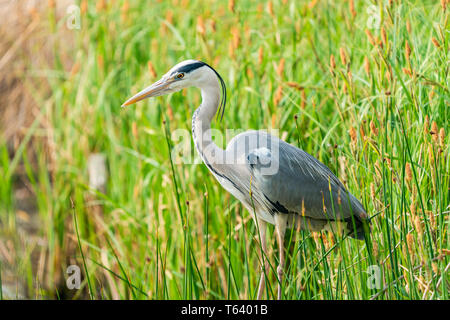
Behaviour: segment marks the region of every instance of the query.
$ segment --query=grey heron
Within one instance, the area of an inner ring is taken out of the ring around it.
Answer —
[[[285,261],[284,236],[287,228],[316,231],[323,230],[346,232],[348,236],[362,240],[369,229],[368,224],[369,219],[363,206],[344,186],[328,167],[306,152],[264,131],[246,131],[236,136],[230,141],[225,150],[215,145],[211,133],[211,123],[215,115],[223,117],[226,101],[226,89],[224,81],[217,71],[207,64],[196,60],[187,60],[177,64],[156,82],[127,100],[121,107],[130,105],[146,98],[164,95],[192,86],[200,88],[202,100],[201,104],[194,113],[192,119],[192,136],[197,150],[204,163],[223,187],[241,202],[246,209],[252,214],[258,230],[262,249],[267,258],[266,230],[267,223],[274,224],[279,248],[279,261],[277,269],[278,283],[278,300],[282,297],[283,272]],[[265,286],[265,275],[269,266],[267,260],[263,256],[262,270],[258,290],[257,298],[261,299]]]

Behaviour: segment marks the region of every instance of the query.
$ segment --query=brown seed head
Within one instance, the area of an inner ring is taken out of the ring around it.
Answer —
[[[80,71],[80,66],[81,66],[79,62],[76,62],[72,67],[70,73],[71,76],[73,76],[78,73],[79,69]]]
[[[306,105],[306,94],[304,88],[301,92],[301,108],[304,109],[305,109]]]
[[[295,30],[297,34],[300,34],[301,28],[301,24],[300,20],[296,20],[294,26],[295,26]]]
[[[447,1],[448,0],[441,0],[441,6],[443,11],[445,12],[446,11]]]
[[[279,106],[278,105],[282,98],[282,86],[280,86],[282,85],[278,86],[274,96],[273,101],[275,106]]]
[[[259,3],[257,6],[257,10],[258,16],[259,18],[263,12],[263,3]]]
[[[372,200],[375,200],[376,191],[375,190],[375,186],[373,182],[371,182],[370,185],[370,195]]]
[[[336,65],[335,58],[333,54],[331,54],[330,59],[330,69],[332,73],[333,73],[336,67]]]
[[[349,81],[350,85],[352,82],[352,78],[353,80],[352,75],[352,74],[350,70],[347,72],[348,83]]]
[[[392,67],[389,64],[389,67],[385,74],[385,76],[388,81],[392,81],[393,79]]]
[[[316,5],[318,1],[319,0],[311,0],[309,4],[308,3],[308,8],[311,9],[313,9]]]
[[[152,78],[156,78],[157,76],[156,72],[153,65],[151,61],[148,61],[148,68],[149,74],[150,74]]]
[[[138,137],[138,132],[137,125],[136,121],[133,121],[132,124],[132,133],[134,138],[137,139]]]
[[[439,270],[437,265],[436,262],[432,262],[432,269],[435,274],[438,274]]]
[[[318,232],[312,232],[313,238],[316,244],[317,245],[318,245],[318,241],[320,237],[320,233]]]
[[[412,259],[414,256],[414,238],[412,234],[413,233],[408,233],[406,236],[408,251]]]
[[[384,27],[381,27],[381,37],[383,45],[386,46],[387,44],[387,37],[386,32]]]
[[[329,246],[327,235],[328,234],[322,233],[322,240],[324,244],[324,247],[327,249]]]
[[[258,51],[258,64],[261,65],[263,60],[264,52],[263,46],[260,46],[259,50]]]
[[[368,38],[370,43],[374,46],[376,46],[376,42],[375,39],[370,31],[371,30],[365,29],[365,32]]]
[[[231,32],[232,34],[232,43],[233,49],[237,49],[239,46],[241,37],[240,39],[240,35],[239,30],[237,27],[233,27]]]
[[[129,1],[127,0],[125,0],[120,10],[121,12],[121,18],[122,20],[126,20],[128,15],[130,4],[129,6]]]
[[[210,21],[210,27],[213,33],[216,32],[217,28],[216,30],[216,21],[212,19]]]
[[[340,50],[340,55],[341,61],[343,65],[347,65],[348,60],[347,59],[347,55],[344,49],[344,48],[341,47]]]
[[[268,1],[267,6],[267,11],[273,18],[274,16],[273,5],[272,1]]]
[[[253,79],[253,73],[250,67],[249,66],[246,70],[247,75],[249,79]]]
[[[444,148],[445,144],[445,131],[444,127],[442,127],[439,132],[439,143],[440,147]]]
[[[233,14],[235,11],[235,0],[229,0],[228,4],[228,8]]]
[[[378,243],[375,241],[373,241],[372,246],[373,252],[373,256],[376,258],[374,259],[378,259],[379,251]]]
[[[88,8],[88,4],[87,0],[83,0],[81,3],[80,8],[81,13],[84,14],[86,13]]]
[[[415,203],[416,202],[417,194],[417,189],[415,185],[413,185],[412,188],[411,192],[411,196],[410,198],[412,203]]]
[[[407,181],[411,181],[412,179],[412,174],[411,167],[410,163],[407,162],[405,166],[405,177]]]
[[[364,140],[365,138],[365,133],[364,126],[362,123],[360,126],[360,134],[362,139]]]
[[[411,49],[411,48],[408,41],[406,39],[405,44],[405,57],[407,61],[410,61]]]
[[[421,223],[420,218],[417,214],[414,218],[414,223],[416,231],[421,238],[423,234],[422,224],[421,226]]]
[[[217,66],[218,64],[219,66],[220,59],[221,57],[220,56],[216,56],[214,59],[214,61],[213,65]]]
[[[428,215],[431,226],[432,227],[434,228],[436,224],[435,215],[434,217],[433,211],[428,211],[428,213],[427,211]]]
[[[431,126],[431,130],[430,133],[432,136],[433,141],[436,142],[438,141],[438,127],[436,121],[433,121]]]
[[[433,98],[434,98],[435,94],[434,88],[429,92],[428,97],[430,101],[430,104]]]
[[[203,18],[202,16],[198,16],[197,19],[197,29],[196,27],[197,33],[198,31],[201,35],[205,35],[206,31],[206,30]]]
[[[411,32],[411,25],[409,21],[409,19],[406,23],[406,28],[408,33],[410,34]]]
[[[230,58],[231,57],[234,61],[235,57],[235,51],[233,45],[233,44],[231,41],[228,46]]]
[[[357,139],[357,135],[356,130],[354,127],[351,127],[349,130],[349,134],[351,138],[352,143],[356,143]]]
[[[165,19],[169,24],[173,24],[173,12],[172,10],[168,10],[166,13]]]
[[[416,214],[416,209],[414,201],[413,200],[410,206],[410,210],[412,218],[415,218]]]
[[[364,69],[367,75],[369,76],[370,74],[370,63],[368,58],[367,55],[364,59]]]
[[[121,8],[122,13],[123,12],[127,12],[129,10],[130,4],[129,6],[129,1],[127,0],[125,0]]]
[[[106,1],[104,0],[100,0],[96,2],[96,6],[97,12],[100,12],[106,9]]]
[[[376,126],[373,120],[371,120],[369,125],[370,127],[371,132],[374,136],[378,136],[378,128],[376,128]]]
[[[351,14],[353,18],[356,16],[356,10],[355,12],[354,2],[353,0],[349,0],[349,7]]]
[[[403,73],[404,73],[409,76],[411,77],[412,75],[411,71],[409,70],[411,69],[406,68],[402,68]]]
[[[381,173],[381,167],[379,162],[378,159],[377,159],[374,164],[375,169],[376,169],[375,171],[376,175],[379,180],[382,178]]]
[[[172,106],[169,103],[166,108],[167,108],[167,113],[170,121],[173,121],[174,119],[174,114]]]
[[[244,26],[244,32],[245,38],[249,41],[247,42],[251,42],[250,35],[251,29],[249,25],[247,24],[249,23],[245,23]]]
[[[283,58],[281,58],[277,67],[276,73],[277,71],[278,76],[282,78],[283,76],[285,65],[285,59]]]
[[[103,55],[99,54],[97,57],[97,59],[98,69],[101,70],[104,68],[104,59]]]
[[[339,173],[341,178],[344,183],[345,184],[347,180],[347,175],[346,170],[348,166],[348,162],[345,156],[340,156],[338,157],[339,167]]]
[[[383,48],[383,44],[381,40],[377,37],[375,37],[376,43],[378,45],[382,48]]]
[[[299,91],[304,90],[304,87],[299,84],[300,83],[292,82],[287,82],[286,85],[292,88],[299,90]]]
[[[427,115],[425,116],[424,127],[424,133],[426,136],[429,132],[429,116]]]
[[[440,48],[440,44],[438,40],[436,38],[432,37],[432,41],[433,45],[437,48]]]

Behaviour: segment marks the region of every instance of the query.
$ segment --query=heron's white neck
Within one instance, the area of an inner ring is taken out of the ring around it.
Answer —
[[[202,103],[196,110],[192,118],[192,130],[193,138],[196,148],[205,164],[213,171],[214,164],[223,163],[221,160],[223,156],[224,150],[217,146],[212,139],[211,128],[211,122],[215,115],[219,106],[220,100],[220,93],[221,89],[216,75],[211,71],[212,74],[209,80],[197,86],[201,89]]]

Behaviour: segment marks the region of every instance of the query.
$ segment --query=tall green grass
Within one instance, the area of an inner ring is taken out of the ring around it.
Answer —
[[[42,112],[11,159],[5,145],[1,144],[1,235],[19,247],[13,191],[19,162],[24,166],[26,178],[36,197],[44,248],[36,248],[45,262],[44,278],[37,278],[37,265],[24,254],[17,257],[17,271],[27,285],[29,298],[70,298],[123,299],[255,299],[262,259],[255,225],[240,203],[221,188],[204,165],[180,164],[170,157],[176,143],[171,134],[177,128],[190,130],[190,118],[200,102],[199,90],[191,89],[166,97],[146,101],[128,109],[119,108],[125,99],[155,80],[177,62],[191,58],[203,60],[214,66],[227,82],[229,99],[223,121],[212,124],[215,128],[256,129],[279,128],[281,138],[304,149],[331,168],[373,216],[371,237],[366,243],[325,233],[293,232],[286,236],[289,253],[283,299],[448,299],[448,232],[450,159],[448,155],[449,109],[448,14],[437,1],[401,1],[372,3],[357,0],[353,11],[349,1],[236,1],[171,1],[118,1],[81,3],[81,30],[72,30],[71,39],[60,38],[54,43],[55,65],[42,67],[52,93],[35,92]],[[109,177],[106,193],[90,191],[86,162],[90,154],[100,152],[107,156]],[[64,280],[67,265],[76,263],[83,271],[82,289],[67,293]],[[277,249],[271,249],[266,298],[276,296]],[[66,27],[65,20],[56,18],[49,7],[49,18],[42,21],[50,33]],[[381,288],[370,289],[368,267],[379,266],[382,278]],[[269,236],[269,248],[277,248],[274,236]],[[150,61],[156,75],[147,68]]]

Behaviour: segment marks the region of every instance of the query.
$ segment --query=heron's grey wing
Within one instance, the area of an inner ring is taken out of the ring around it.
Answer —
[[[362,205],[354,196],[347,192],[344,186],[334,174],[322,163],[304,151],[278,139],[278,144],[276,148],[261,148],[252,150],[247,157],[249,168],[254,177],[253,188],[259,190],[271,205],[274,211],[289,213],[293,212],[307,216],[313,219],[327,220],[346,219],[353,215],[362,220],[368,218]],[[269,165],[279,168],[270,172],[265,170]]]

